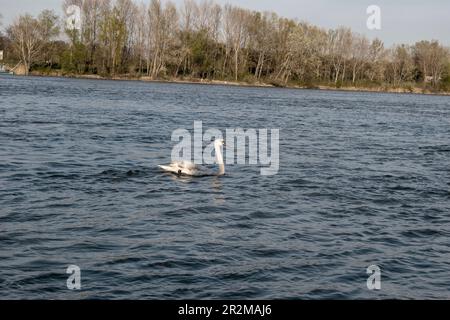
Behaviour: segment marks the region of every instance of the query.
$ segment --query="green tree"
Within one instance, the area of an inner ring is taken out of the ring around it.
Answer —
[[[40,30],[42,45],[42,51],[41,60],[47,65],[52,65],[55,52],[55,44],[52,40],[58,37],[60,33],[59,22],[59,17],[53,11],[49,10],[44,10],[39,14],[38,18],[38,22]]]

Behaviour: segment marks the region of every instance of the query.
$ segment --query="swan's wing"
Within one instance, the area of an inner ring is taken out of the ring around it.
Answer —
[[[196,170],[199,168],[194,163],[187,161],[179,161],[181,162],[176,162],[177,166],[182,169],[191,170]]]
[[[159,165],[158,167],[167,172],[179,173],[178,172],[178,167],[175,167],[171,165],[168,166],[164,165]]]
[[[185,161],[176,161],[174,162],[173,162],[169,165],[159,165],[158,167],[165,171],[177,174],[196,175],[200,168],[191,162]]]
[[[175,161],[168,165],[159,165],[158,167],[162,168],[162,169],[166,170],[171,169],[169,170],[182,169],[186,169],[191,170],[196,169],[196,165],[190,162],[186,161]]]
[[[216,173],[207,167],[199,165],[195,165],[194,163],[187,161],[175,161],[177,162],[173,162],[168,166],[160,165],[159,167],[165,171],[170,172],[177,174],[181,173],[186,175],[195,176],[209,176],[216,175]]]

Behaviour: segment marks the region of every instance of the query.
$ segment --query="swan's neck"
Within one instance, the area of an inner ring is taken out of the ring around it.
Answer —
[[[223,157],[222,153],[222,149],[220,145],[217,145],[215,146],[216,160],[219,167],[219,170],[218,175],[224,175],[225,173],[225,169]]]

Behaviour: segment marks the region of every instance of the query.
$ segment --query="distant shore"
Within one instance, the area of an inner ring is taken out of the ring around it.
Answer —
[[[29,75],[31,76],[68,78],[79,79],[102,80],[133,81],[163,83],[195,84],[210,85],[218,85],[242,87],[269,88],[303,89],[315,90],[334,91],[361,92],[386,93],[414,94],[427,95],[433,95],[450,96],[450,92],[444,91],[433,91],[419,87],[398,88],[374,86],[373,87],[345,86],[338,87],[329,85],[305,86],[289,84],[283,85],[278,85],[269,83],[261,82],[229,81],[223,80],[215,80],[191,78],[185,79],[181,78],[159,79],[155,79],[145,76],[140,77],[121,75],[107,77],[91,74],[85,74],[81,75],[75,74],[61,74],[53,72],[49,73],[45,73],[37,71],[32,71]]]

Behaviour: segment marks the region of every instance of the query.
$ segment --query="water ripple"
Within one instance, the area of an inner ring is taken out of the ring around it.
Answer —
[[[382,268],[383,289],[376,298],[449,298],[450,264],[450,169],[449,121],[450,105],[449,97],[227,87],[20,77],[0,78],[0,241],[0,289],[3,298],[22,299],[184,299],[206,298],[245,299],[297,298],[324,299],[373,298],[375,294],[366,289],[366,267],[375,263]],[[181,178],[161,173],[156,166],[170,161],[172,131],[179,128],[192,129],[194,120],[202,120],[204,128],[280,128],[280,173],[272,177],[260,177],[258,168],[241,165],[227,165],[227,176],[220,178]],[[73,292],[66,288],[66,267],[72,264],[81,266],[83,291]]]

